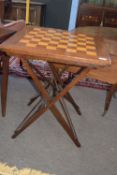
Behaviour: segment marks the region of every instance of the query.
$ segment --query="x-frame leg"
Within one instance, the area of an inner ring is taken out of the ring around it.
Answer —
[[[88,72],[89,70],[88,68],[84,68],[84,69],[77,78],[76,76],[70,84],[69,84],[59,93],[52,99],[49,96],[47,92],[44,88],[41,82],[37,77],[31,68],[30,64],[29,64],[28,60],[21,58],[23,59],[21,59],[28,73],[31,77],[35,85],[41,96],[44,100],[46,104],[46,106],[42,106],[31,116],[27,116],[29,117],[24,119],[24,120],[15,131],[13,137],[14,138],[18,135],[31,124],[37,119],[46,111],[49,109],[50,109],[54,116],[58,121],[70,137],[75,144],[76,144],[79,148],[80,144],[76,135],[74,132],[74,130],[69,125],[63,117],[61,113],[54,104],[62,97],[76,84],[82,79],[83,79]]]
[[[63,71],[67,71],[67,70],[70,66],[67,65],[63,66],[63,69],[62,67],[60,72],[58,72],[58,69],[55,69],[53,64],[50,63],[51,70],[54,76],[54,79],[56,79],[56,83],[57,81],[63,90],[64,84],[60,77],[61,77],[61,75],[65,72]],[[36,67],[31,64],[32,68],[34,68],[34,69],[37,73],[38,74],[42,77],[42,79],[48,83],[48,88],[51,84],[51,86],[53,90],[53,96],[55,96],[57,91],[57,88],[55,87],[55,83],[50,82],[50,80],[43,75]],[[64,97],[74,108],[78,114],[78,115],[82,115],[81,114],[80,108],[74,100],[72,96],[68,91]],[[33,97],[28,104],[29,105],[33,103],[39,96],[38,94],[37,96]]]
[[[58,72],[55,66],[53,65],[55,64],[49,63],[50,66],[53,73],[54,80],[55,80],[58,85],[58,89],[59,87],[61,91],[62,90],[64,86],[64,84],[60,77]],[[65,99],[70,103],[71,103],[74,108],[79,115],[81,115],[80,108],[79,107],[74,100],[72,96],[68,91],[64,96]],[[81,69],[82,71],[82,68]]]

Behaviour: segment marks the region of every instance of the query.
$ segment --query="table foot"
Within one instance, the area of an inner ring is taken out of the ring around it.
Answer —
[[[106,111],[108,110],[105,110],[102,115],[103,118],[106,114],[108,112]]]
[[[81,147],[81,146],[80,142],[76,139],[74,142],[77,147]]]
[[[14,133],[11,138],[14,139],[20,134],[18,132],[14,132]]]

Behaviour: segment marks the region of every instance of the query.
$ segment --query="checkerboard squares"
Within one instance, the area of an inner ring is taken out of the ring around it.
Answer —
[[[67,47],[67,45],[63,44],[61,44],[56,47],[59,49],[66,49]]]
[[[86,42],[82,42],[78,40],[77,43],[78,46],[86,47],[87,43]]]
[[[66,51],[72,53],[76,53],[77,52],[76,49],[67,48]]]
[[[94,52],[92,51],[86,51],[86,54],[90,56],[95,56],[96,58],[97,55],[95,51]]]
[[[30,30],[29,35],[37,35],[37,31],[31,31]]]
[[[60,44],[67,44],[69,42],[66,40],[61,39],[60,42]]]
[[[77,46],[77,51],[86,52],[88,50],[84,47],[79,46],[78,48]]]
[[[34,28],[34,29],[25,35],[20,41],[20,43],[24,44],[25,46],[33,48],[38,47],[40,50],[40,48],[44,48],[52,51],[61,51],[71,53],[76,53],[74,54],[81,53],[85,55],[94,56],[98,55],[97,54],[96,51],[96,47],[94,38],[86,35],[85,34],[81,34],[75,35],[74,33],[70,33],[65,31],[51,29],[39,28]]]
[[[37,43],[41,42],[40,41],[40,39],[38,38],[32,38],[31,41]]]
[[[95,46],[95,42],[93,40],[91,41],[87,40],[86,43],[87,45],[91,45]]]
[[[51,46],[51,44],[49,47],[49,44],[46,48],[49,50],[56,50],[56,47],[55,46]]]
[[[48,46],[48,43],[46,42],[41,41],[37,43],[37,45],[44,46]]]
[[[35,48],[37,44],[32,43],[28,43],[27,46],[28,47]]]
[[[96,51],[96,50],[95,46],[91,45],[87,45],[86,48],[88,50]]]
[[[58,43],[58,41],[51,40],[50,43],[50,44],[57,45]]]

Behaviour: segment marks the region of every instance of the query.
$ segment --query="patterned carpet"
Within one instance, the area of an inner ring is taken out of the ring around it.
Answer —
[[[22,77],[28,77],[28,75],[25,70],[24,70],[20,64],[20,59],[18,58],[12,57],[10,60],[9,66],[10,74],[16,75]],[[90,78],[86,78],[81,81],[80,82],[78,85],[81,86],[93,88],[104,90],[108,90],[110,87],[110,85],[106,83],[96,80]],[[49,77],[51,76],[51,72],[48,66],[47,62],[41,61],[35,61],[37,60],[31,62],[36,68],[37,69],[41,72],[44,76]],[[62,77],[63,78],[68,76],[68,74],[69,73],[65,72]]]

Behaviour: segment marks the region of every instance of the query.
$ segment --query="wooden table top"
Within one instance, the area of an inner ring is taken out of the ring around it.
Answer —
[[[50,62],[66,64],[78,66],[92,66],[94,67],[99,66],[103,66],[111,64],[111,61],[107,50],[104,44],[104,43],[103,39],[99,37],[95,37],[85,34],[83,34],[79,32],[68,32],[68,31],[49,28],[44,28],[27,26],[21,31],[16,34],[2,44],[0,46],[1,51],[5,51],[8,55],[12,55],[21,57],[25,58],[34,59],[44,60]]]
[[[79,27],[73,31],[77,33],[78,31],[78,33],[81,32],[85,34],[91,35],[95,37],[102,37],[106,40],[103,42],[105,42],[108,48],[110,54],[115,55],[117,55],[117,28],[105,27],[95,27],[89,26],[91,27]]]
[[[0,27],[0,43],[1,43],[6,39],[15,33],[15,31],[14,31]]]

